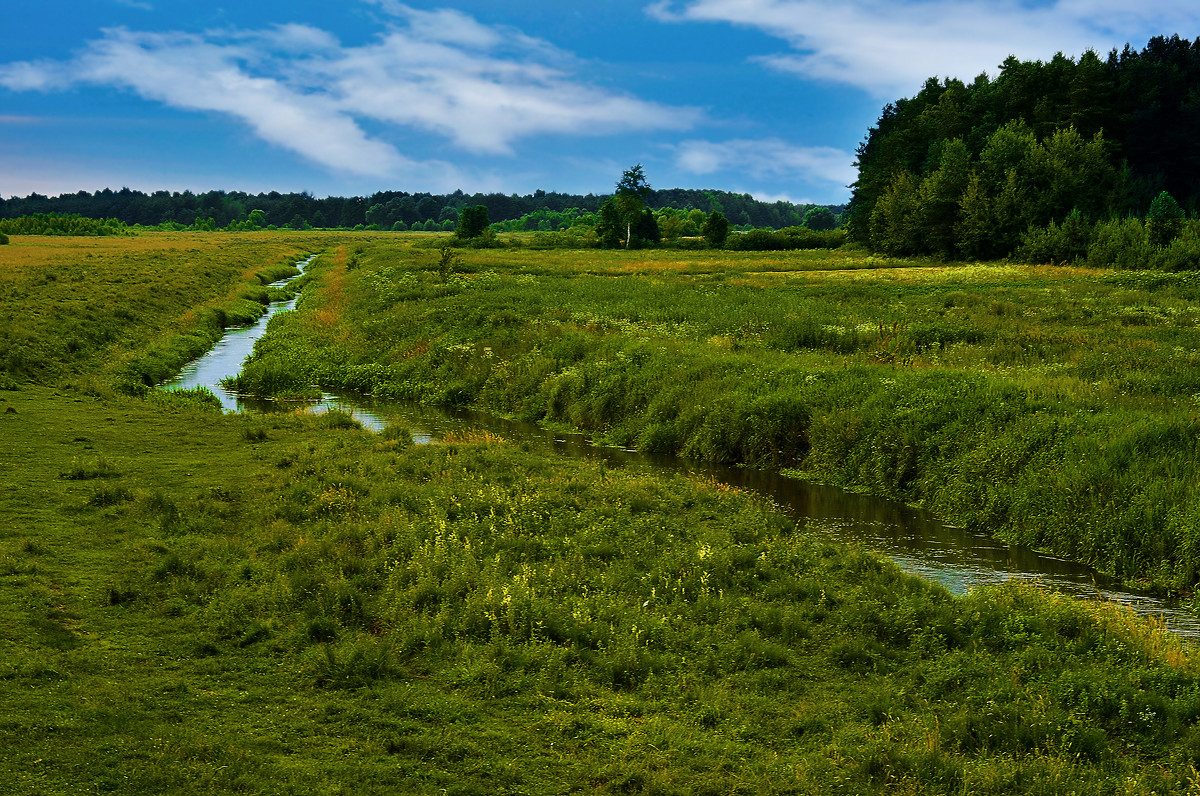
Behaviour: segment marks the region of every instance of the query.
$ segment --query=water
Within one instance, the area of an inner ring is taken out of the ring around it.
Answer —
[[[307,403],[257,400],[229,392],[221,386],[221,380],[236,375],[274,314],[294,308],[296,299],[272,305],[262,319],[252,327],[230,330],[210,352],[190,365],[165,388],[206,387],[219,397],[226,411],[289,411],[306,406],[319,413],[335,407],[354,416],[364,427],[378,431],[392,423],[408,428],[418,444],[434,443],[454,431],[482,428],[514,441],[537,442],[563,456],[600,458],[615,466],[634,464],[700,473],[766,497],[817,536],[836,543],[853,543],[889,557],[906,571],[938,583],[960,595],[979,585],[1016,580],[1032,582],[1082,598],[1119,602],[1144,615],[1160,616],[1169,630],[1200,639],[1200,617],[1154,597],[1133,592],[1088,567],[999,542],[992,538],[942,523],[928,513],[891,501],[791,478],[775,472],[699,465],[670,457],[657,457],[622,449],[594,445],[585,435],[550,432],[537,426],[470,411],[457,412],[360,396],[324,394],[322,401]],[[297,264],[303,270],[312,259]]]
[[[245,360],[253,350],[254,343],[264,335],[270,319],[280,312],[292,310],[299,298],[298,294],[290,300],[270,303],[266,313],[252,326],[227,329],[222,337],[208,353],[184,367],[178,376],[162,385],[163,389],[188,389],[203,387],[208,389],[219,398],[225,411],[235,412],[254,408],[250,404],[258,403],[226,390],[221,383],[224,379],[238,375]],[[316,256],[307,259],[296,264],[302,273]],[[282,287],[292,280],[288,278],[271,283],[270,287]]]

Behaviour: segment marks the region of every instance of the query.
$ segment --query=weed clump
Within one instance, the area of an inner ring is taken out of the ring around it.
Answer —
[[[121,473],[114,464],[103,455],[99,455],[92,460],[81,460],[77,457],[73,457],[70,468],[60,473],[60,478],[72,480],[86,480],[115,478],[120,477]]]

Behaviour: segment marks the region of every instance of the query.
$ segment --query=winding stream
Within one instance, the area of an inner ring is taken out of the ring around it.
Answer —
[[[1169,630],[1200,639],[1200,617],[1152,596],[1133,592],[1086,566],[1003,543],[989,537],[942,523],[926,512],[896,502],[786,477],[776,472],[702,465],[677,459],[594,445],[585,435],[557,433],[532,425],[471,411],[457,412],[404,403],[379,401],[368,396],[325,395],[322,401],[305,404],[257,400],[233,394],[221,386],[221,380],[237,374],[273,315],[293,308],[297,299],[271,304],[266,315],[251,327],[229,330],[210,352],[184,368],[179,377],[164,385],[165,389],[206,387],[219,397],[226,411],[290,411],[306,405],[319,412],[335,407],[351,414],[366,427],[377,431],[393,422],[409,429],[418,445],[436,442],[452,431],[482,428],[510,439],[539,443],[561,455],[602,459],[615,466],[636,465],[706,474],[728,484],[766,496],[817,537],[844,544],[857,544],[893,559],[904,570],[940,584],[955,593],[965,593],[976,585],[1022,579],[1079,597],[1119,602],[1147,615],[1161,616]],[[302,271],[313,258],[297,264]]]

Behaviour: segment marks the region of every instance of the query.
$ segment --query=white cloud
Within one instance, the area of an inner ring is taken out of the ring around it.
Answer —
[[[13,90],[53,91],[84,84],[116,86],[173,108],[222,114],[240,121],[262,139],[337,172],[366,176],[397,176],[423,172],[449,177],[453,167],[445,163],[417,162],[403,155],[393,139],[411,139],[414,130],[433,134],[473,153],[507,154],[518,140],[540,135],[592,135],[656,129],[687,129],[700,118],[697,110],[658,104],[588,84],[561,66],[571,59],[547,44],[502,26],[489,27],[455,10],[418,11],[394,0],[368,0],[399,19],[371,43],[346,47],[328,32],[298,23],[259,30],[147,33],[118,28],[106,30],[71,60],[0,64],[0,85]],[[374,122],[380,134],[367,134],[364,124]]]
[[[807,183],[823,183],[845,187],[857,178],[853,153],[829,147],[809,147],[792,145],[778,139],[751,140],[737,139],[721,142],[693,140],[682,142],[676,149],[677,166],[698,176],[719,172],[751,176],[757,179],[779,178]]]
[[[470,50],[419,37],[411,30],[394,30],[377,43],[345,52],[336,62],[321,66],[343,106],[371,118],[439,133],[473,152],[507,154],[514,142],[533,135],[600,134],[639,130],[686,129],[698,119],[697,111],[660,105],[581,83],[559,69],[540,62],[498,58],[487,52]]]
[[[1052,0],[1035,4],[1018,0],[816,0],[662,0],[647,7],[647,14],[663,22],[721,22],[757,29],[787,42],[792,52],[763,56],[761,62],[775,69],[791,72],[809,79],[850,85],[886,99],[912,95],[928,77],[955,77],[968,81],[982,72],[995,73],[999,64],[1011,54],[1025,60],[1047,60],[1059,51],[1076,56],[1091,48],[1103,56],[1112,48],[1120,49],[1126,42],[1140,48],[1151,36],[1176,33],[1189,37],[1200,33],[1200,7],[1192,0],[1134,4],[1124,0]]]

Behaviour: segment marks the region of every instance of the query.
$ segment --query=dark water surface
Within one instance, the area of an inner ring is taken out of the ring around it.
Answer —
[[[220,398],[226,411],[292,411],[306,406],[317,412],[338,408],[356,417],[365,427],[378,431],[392,423],[408,428],[418,444],[434,443],[454,431],[482,428],[511,440],[539,444],[561,455],[602,459],[615,466],[633,465],[699,473],[767,497],[817,537],[836,543],[853,543],[889,557],[906,571],[941,584],[954,593],[964,593],[977,585],[1015,580],[1029,581],[1082,598],[1108,600],[1124,604],[1143,614],[1161,616],[1169,630],[1200,639],[1200,617],[1151,596],[1131,591],[1088,567],[999,542],[990,537],[945,524],[929,514],[900,503],[788,477],[775,472],[738,468],[709,466],[592,444],[586,436],[551,432],[537,426],[470,411],[455,412],[405,403],[380,401],[367,396],[325,395],[321,402],[303,403],[255,400],[230,393],[220,385],[222,379],[238,374],[255,341],[264,335],[270,316],[294,307],[295,299],[271,305],[267,315],[252,327],[229,330],[208,354],[186,367],[178,378],[163,386],[168,389],[206,387]],[[297,265],[303,269],[311,259]]]

